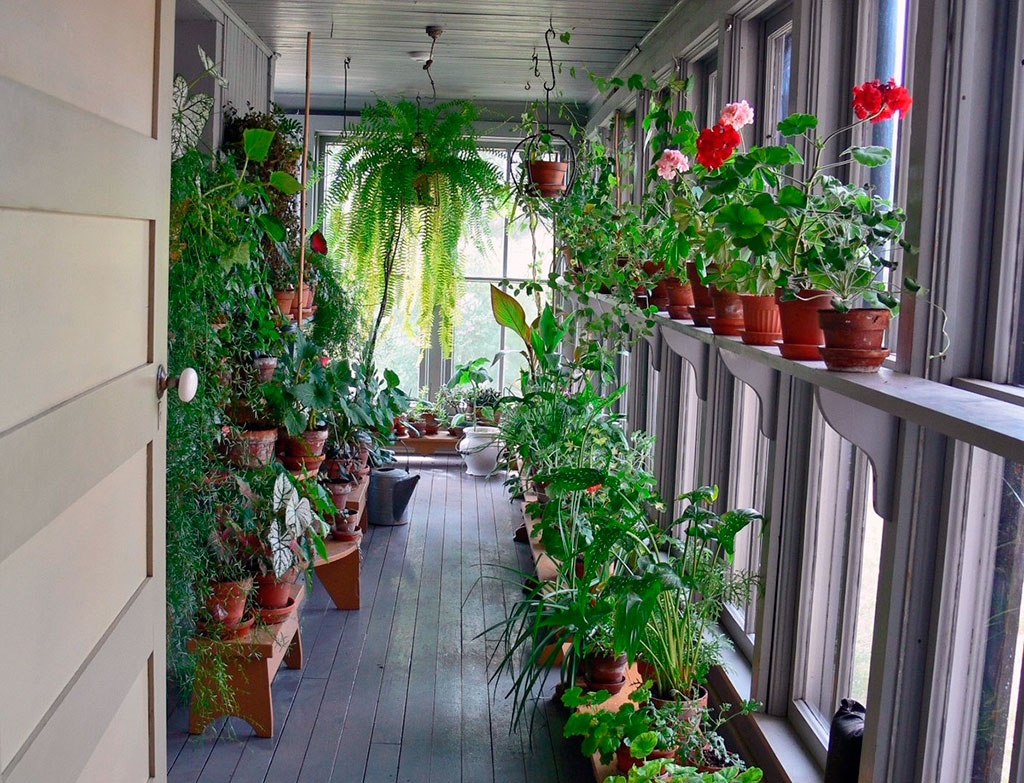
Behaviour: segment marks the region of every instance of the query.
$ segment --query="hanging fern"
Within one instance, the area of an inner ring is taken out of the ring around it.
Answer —
[[[329,189],[326,225],[331,234],[333,252],[344,259],[362,298],[377,307],[367,342],[367,360],[371,360],[382,321],[404,297],[410,314],[414,308],[422,346],[428,346],[436,310],[442,349],[450,356],[458,302],[464,290],[463,271],[457,249],[463,238],[484,245],[488,215],[502,189],[500,172],[479,155],[473,124],[478,114],[470,102],[450,101],[428,109],[406,100],[395,103],[382,100],[364,109],[361,122],[350,132],[338,157],[339,173]]]

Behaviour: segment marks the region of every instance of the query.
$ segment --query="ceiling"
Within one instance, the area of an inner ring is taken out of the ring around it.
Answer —
[[[550,23],[557,32],[572,32],[568,46],[556,38],[551,45],[555,62],[563,65],[551,100],[585,104],[597,94],[586,72],[609,76],[664,17],[679,0],[228,0],[229,6],[280,56],[276,63],[275,92],[277,101],[288,108],[300,106],[304,92],[306,32],[312,32],[311,100],[316,110],[341,110],[344,90],[344,60],[349,56],[349,108],[357,108],[372,95],[432,98],[431,86],[421,60],[411,59],[410,52],[428,53],[431,42],[425,27],[438,24],[444,31],[435,44],[432,72],[439,100],[462,97],[486,103],[525,102],[544,97],[543,76],[550,78],[544,34]],[[534,74],[532,57],[535,50],[541,61],[541,78]]]

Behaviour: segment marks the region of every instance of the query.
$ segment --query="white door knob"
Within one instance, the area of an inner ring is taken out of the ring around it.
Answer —
[[[158,368],[157,383],[157,398],[161,399],[168,388],[176,387],[179,399],[183,402],[188,403],[195,397],[198,389],[199,380],[198,373],[191,367],[185,368],[179,376],[168,377],[165,369],[162,365]]]
[[[199,379],[198,374],[195,369],[188,367],[183,370],[178,378],[177,391],[180,400],[185,403],[190,402],[195,396],[198,389]]]

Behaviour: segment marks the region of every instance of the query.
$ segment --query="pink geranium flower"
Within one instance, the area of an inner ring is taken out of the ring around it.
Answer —
[[[667,149],[662,154],[656,163],[658,174],[664,179],[670,181],[674,180],[677,174],[685,172],[689,170],[691,165],[689,158],[678,150],[672,149]]]
[[[720,117],[720,123],[724,125],[728,125],[737,130],[741,129],[754,121],[754,112],[752,107],[748,104],[746,100],[727,104],[723,110]]]

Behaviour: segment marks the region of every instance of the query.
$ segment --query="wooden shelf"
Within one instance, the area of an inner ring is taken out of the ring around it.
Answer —
[[[337,608],[351,610],[360,608],[360,586],[361,554],[358,542],[347,542],[328,540],[326,544],[328,556],[326,560],[318,559],[315,565],[315,572]]]
[[[188,650],[198,653],[197,687],[214,695],[210,703],[198,704],[194,688],[190,710],[189,734],[201,734],[215,718],[230,715],[246,720],[260,737],[273,737],[274,721],[271,685],[282,662],[295,669],[302,668],[303,662],[299,609],[305,596],[305,579],[300,579],[292,587],[290,593],[296,604],[295,610],[280,623],[272,625],[258,625],[234,639],[219,639],[196,637],[189,641]],[[203,650],[216,647],[219,655],[225,659],[233,706],[213,688],[213,675],[204,661]]]
[[[411,437],[399,438],[395,445],[395,450],[402,449],[413,452],[421,456],[429,456],[441,450],[450,450],[454,452],[456,445],[461,438],[447,434],[437,434],[418,437]]]

